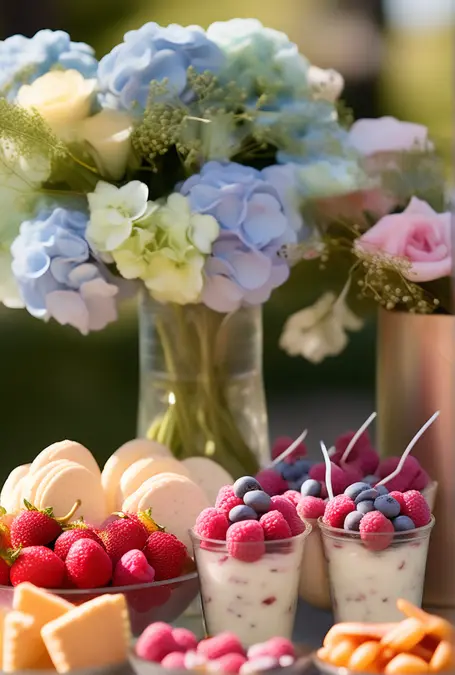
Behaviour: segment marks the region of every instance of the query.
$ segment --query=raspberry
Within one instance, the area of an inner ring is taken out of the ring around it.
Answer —
[[[348,482],[348,486],[354,483],[361,481],[365,474],[355,463],[345,465],[343,469],[345,477]]]
[[[275,440],[271,453],[273,461],[282,454],[295,440],[290,437],[280,437]],[[307,454],[307,449],[305,443],[300,443],[293,451],[291,454],[286,457],[284,461],[287,463],[292,463],[296,460],[305,457]]]
[[[430,482],[429,476],[425,470],[421,468],[414,478],[409,488],[410,489],[420,491],[424,490]]]
[[[94,531],[87,527],[85,528],[76,528],[68,530],[62,533],[57,539],[54,546],[54,553],[65,562],[68,553],[73,543],[81,539],[91,539],[100,545],[104,548],[102,541]]]
[[[409,490],[403,494],[403,499],[404,505],[401,514],[409,517],[415,524],[416,528],[425,526],[431,521],[431,512],[427,502],[421,493],[415,490]]]
[[[245,562],[254,562],[260,559],[265,552],[264,535],[264,531],[261,524],[258,521],[250,520],[235,523],[228,528],[227,537],[227,548],[229,553],[232,557]]]
[[[116,564],[113,576],[113,586],[125,586],[153,582],[155,577],[155,570],[148,563],[147,559],[142,551],[132,549],[123,555],[121,559]]]
[[[17,559],[12,565],[10,571],[10,576],[11,584],[14,586],[27,581],[36,586],[53,589],[62,587],[65,574],[65,566],[61,559],[57,556],[49,549],[43,546],[33,546],[22,549]]]
[[[400,505],[400,513],[402,514],[404,513],[405,503],[403,496],[403,493],[400,491],[391,491],[390,493],[389,491],[389,496],[393,497]]]
[[[282,513],[276,510],[273,510],[262,516],[259,521],[264,531],[264,536],[266,541],[287,539],[293,536],[290,527]]]
[[[365,514],[360,522],[359,528],[361,539],[366,543],[368,548],[374,551],[379,551],[387,548],[393,539],[394,528],[392,522],[388,519],[379,511],[372,511]]]
[[[221,487],[218,493],[215,504],[215,508],[221,511],[227,515],[229,514],[230,510],[236,506],[242,505],[243,501],[235,495],[233,490],[233,486],[229,485]]]
[[[343,470],[331,461],[331,478],[332,488],[335,495],[342,493],[350,483],[348,477]],[[314,465],[310,470],[309,477],[320,482],[325,482],[326,470],[325,462]]]
[[[225,540],[228,527],[230,523],[226,514],[222,511],[216,508],[209,507],[202,511],[197,518],[194,530],[199,536],[207,539],[218,540]]]
[[[2,558],[0,558],[0,585],[10,585],[10,567],[6,561]]]
[[[272,508],[281,512],[285,518],[290,527],[292,536],[295,536],[304,532],[305,530],[305,525],[297,514],[296,507],[291,504],[287,499],[281,496],[272,497]]]
[[[209,668],[210,672],[217,672],[230,674],[234,675],[238,673],[243,665],[247,660],[245,656],[241,654],[237,653],[224,654],[225,655],[209,664]]]
[[[264,492],[265,492],[270,496],[279,495],[288,490],[288,484],[280,474],[273,469],[262,469],[256,476],[256,478],[260,484]]]
[[[345,495],[338,495],[326,503],[325,511],[323,521],[328,525],[335,528],[342,528],[347,515],[357,509],[354,501]]]
[[[111,579],[112,575],[112,561],[101,545],[90,539],[80,539],[73,543],[67,555],[65,563],[66,570],[69,580],[78,588],[84,589],[97,588],[107,586]]]
[[[310,519],[315,520],[324,515],[326,506],[326,502],[320,498],[310,496],[301,497],[297,506],[297,513],[301,519]]]
[[[298,502],[300,501],[301,495],[298,491],[294,490],[287,490],[282,496],[287,499],[295,506],[297,506]]]
[[[367,475],[374,474],[379,464],[379,457],[372,446],[367,430],[361,434],[349,454],[347,462],[348,465],[355,463],[361,471],[362,475]],[[336,464],[340,464],[341,459],[351,440],[356,432],[351,431],[344,434],[337,439],[335,443],[336,452],[331,458]]]
[[[143,550],[148,562],[155,569],[155,580],[159,581],[177,578],[181,575],[183,567],[186,564],[187,552],[185,545],[174,535],[166,532],[156,531],[149,536]]]
[[[243,656],[246,655],[239,639],[235,634],[226,631],[215,636],[201,641],[198,645],[197,650],[198,654],[202,654],[207,660],[215,660],[227,655],[235,653]]]
[[[291,641],[282,637],[275,637],[270,639],[266,642],[257,644],[252,646],[248,649],[248,659],[254,659],[265,656],[270,656],[278,660],[284,656],[289,656],[295,658],[295,650]]]
[[[139,657],[148,661],[159,663],[168,655],[179,650],[174,639],[171,626],[163,622],[157,622],[148,626],[139,638],[136,644],[136,652]]]
[[[403,492],[411,488],[412,482],[419,472],[421,468],[419,463],[413,456],[408,456],[405,461],[402,469],[399,474],[386,483],[386,486],[390,491],[395,490]],[[380,477],[382,479],[389,475],[396,469],[401,458],[397,457],[391,457],[382,461],[379,466],[377,473]]]
[[[123,513],[122,516],[116,520],[109,523],[101,533],[101,538],[108,554],[115,565],[126,552],[132,550],[142,550],[146,543],[148,535],[147,531],[140,521]]]
[[[162,659],[161,663],[161,667],[166,669],[177,670],[185,670],[185,654],[181,652],[171,652]]]
[[[179,648],[184,652],[197,649],[197,639],[195,635],[188,629],[184,628],[175,628],[172,632],[175,641]]]

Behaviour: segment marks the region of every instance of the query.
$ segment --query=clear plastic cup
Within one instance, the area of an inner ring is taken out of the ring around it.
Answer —
[[[363,541],[358,533],[331,527],[319,521],[328,568],[333,610],[336,622],[390,622],[402,620],[402,616],[396,606],[397,598],[403,598],[421,607],[429,540],[434,522],[434,516],[427,526],[404,532],[372,534],[369,540]]]
[[[292,637],[304,543],[311,530],[311,525],[305,523],[306,530],[300,535],[285,540],[264,542],[260,556],[256,555],[258,543],[237,544],[237,558],[229,554],[226,541],[217,541],[201,538],[192,531],[191,535],[200,584],[204,623],[207,635],[214,635],[227,630],[235,630],[246,646],[265,641],[273,636]]]

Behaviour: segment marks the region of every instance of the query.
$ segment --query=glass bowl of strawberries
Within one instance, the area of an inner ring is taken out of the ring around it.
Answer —
[[[100,528],[92,527],[81,520],[71,522],[71,517],[55,518],[50,509],[39,510],[26,503],[25,508],[15,515],[4,514],[0,518],[0,607],[12,607],[14,586],[26,581],[51,591],[77,605],[107,593],[123,593],[127,601],[133,634],[137,636],[152,622],[161,621],[174,622],[198,595],[199,583],[194,563],[185,546],[175,535],[165,531],[154,522],[150,513],[119,513],[112,517]]]

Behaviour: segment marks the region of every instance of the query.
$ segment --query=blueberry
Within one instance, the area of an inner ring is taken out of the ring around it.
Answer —
[[[300,470],[299,476],[301,476],[308,473],[311,467],[311,463],[309,460],[305,459],[302,458],[297,460],[294,465],[294,466]]]
[[[244,505],[239,505],[232,508],[229,513],[229,519],[232,524],[238,522],[252,519],[257,520],[259,515],[250,506]]]
[[[397,517],[392,521],[395,531],[401,532],[403,531],[407,531],[415,529],[415,524],[410,517],[402,515]]]
[[[358,495],[354,500],[356,504],[360,503],[362,501],[372,500],[374,501],[379,495],[378,491],[374,488],[369,487],[371,488],[364,490],[358,494]]]
[[[363,481],[371,486],[374,486],[380,479],[380,477],[373,475],[368,475],[362,479],[364,480]]]
[[[295,464],[287,464],[282,471],[282,477],[287,481],[293,481],[298,479],[302,473],[301,469]]]
[[[247,492],[255,490],[262,490],[261,486],[256,479],[250,476],[243,476],[234,482],[233,489],[234,493],[238,498],[242,499]]]
[[[321,484],[317,481],[313,479],[308,479],[302,484],[301,488],[301,492],[302,496],[308,496],[319,497],[321,493]]]
[[[380,496],[389,494],[389,490],[388,489],[385,485],[376,485],[375,488],[378,492]]]
[[[370,485],[365,482],[355,482],[347,487],[343,493],[354,500],[363,492],[370,489]]]
[[[363,515],[367,513],[375,510],[374,506],[374,502],[371,500],[367,500],[358,503],[356,509],[359,512]]]
[[[364,514],[357,511],[349,513],[346,517],[344,521],[344,529],[350,531],[359,531],[359,526]]]
[[[375,499],[374,504],[375,509],[381,512],[385,516],[390,519],[394,518],[398,516],[400,512],[400,506],[399,502],[388,494],[384,494],[379,496]]]
[[[275,471],[279,473],[282,477],[283,476],[283,472],[286,468],[288,465],[283,461],[280,462],[274,466]]]
[[[247,492],[244,497],[244,502],[247,506],[252,508],[255,512],[261,514],[265,513],[269,511],[272,503],[270,496],[261,490],[252,490],[254,491]]]
[[[304,482],[308,480],[309,477],[308,474],[305,474],[298,479],[299,480],[294,481],[294,483],[296,487],[295,489],[298,491],[300,491],[302,486]]]

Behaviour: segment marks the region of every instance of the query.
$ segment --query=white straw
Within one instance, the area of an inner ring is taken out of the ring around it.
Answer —
[[[331,446],[328,450],[329,457],[332,457],[336,452],[336,448],[335,446]]]
[[[326,466],[325,480],[327,492],[329,499],[333,499],[334,497],[331,478],[331,461],[326,447],[323,441],[320,441],[320,444]]]
[[[308,433],[308,429],[305,429],[297,439],[282,453],[269,464],[269,467],[273,467],[282,461],[296,449],[305,439]]]
[[[353,436],[346,449],[342,456],[340,464],[344,464],[346,462],[349,455],[355,444],[367,428],[376,417],[378,413],[373,412]]]
[[[440,415],[440,411],[437,411],[422,427],[417,433],[408,445],[403,453],[399,462],[396,468],[393,472],[383,479],[375,485],[384,485],[400,473],[404,465],[406,459],[417,442],[420,438],[431,425],[438,417]]]

